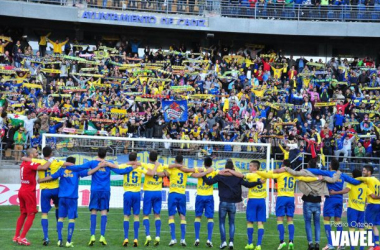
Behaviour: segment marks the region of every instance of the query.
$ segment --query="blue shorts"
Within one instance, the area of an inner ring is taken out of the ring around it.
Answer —
[[[47,213],[50,211],[51,207],[51,201],[52,199],[54,204],[57,208],[59,204],[58,192],[59,194],[59,188],[54,188],[56,189],[42,189],[41,192],[41,209],[42,213]]]
[[[255,198],[249,198],[248,200],[246,212],[246,220],[249,222],[266,222],[266,202],[264,198],[259,198],[261,199]]]
[[[168,200],[168,212],[169,216],[174,216],[177,212],[180,214],[185,216],[186,214],[186,195],[184,194],[175,193],[173,192],[174,193],[169,193]]]
[[[153,209],[154,214],[160,214],[161,210],[162,202],[162,192],[160,191],[144,191],[143,206],[143,213],[144,215],[148,215],[151,213],[152,207]]]
[[[124,195],[124,215],[130,216],[131,214],[131,209],[133,209],[133,214],[135,215],[139,215],[140,213],[140,209],[141,197],[140,192],[125,192]]]
[[[198,195],[196,196],[195,207],[195,213],[196,217],[201,217],[203,214],[203,210],[205,213],[205,217],[211,219],[214,217],[214,202],[213,195],[205,196]]]
[[[294,217],[295,206],[294,201],[294,197],[291,197],[281,196],[277,198],[276,207],[276,217],[284,217],[285,215],[289,217]]]
[[[364,219],[365,215],[364,211],[359,211],[355,209],[353,209],[349,207],[347,210],[347,218],[348,226],[352,228],[364,228]]]
[[[76,219],[78,216],[77,212],[78,204],[78,199],[76,198],[59,198],[59,207],[58,214],[59,218],[64,218],[68,217],[68,219]]]
[[[367,223],[371,223],[373,225],[380,225],[380,204],[368,204],[365,211],[365,220]]]
[[[110,193],[109,191],[92,191],[91,194],[90,199],[89,210],[95,210],[100,211],[105,210],[109,211]]]
[[[340,218],[342,217],[343,207],[343,200],[340,198],[331,198],[327,197],[324,203],[323,214],[324,217],[333,217]]]

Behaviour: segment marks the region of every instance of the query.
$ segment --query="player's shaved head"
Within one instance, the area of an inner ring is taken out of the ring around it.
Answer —
[[[26,153],[28,157],[32,157],[33,158],[37,150],[34,148],[31,148],[27,149]]]
[[[204,166],[207,168],[212,166],[212,158],[208,157],[207,156],[204,160]]]
[[[43,149],[43,155],[44,157],[48,157],[52,156],[52,152],[53,152],[52,148],[49,146],[45,146]]]
[[[252,166],[257,169],[254,170],[259,170],[260,166],[261,165],[259,161],[255,160],[253,160],[250,162],[250,166]]]
[[[76,160],[74,157],[67,157],[66,162],[67,162],[75,164]]]
[[[181,155],[177,155],[175,159],[176,163],[181,164],[183,161],[183,156]]]
[[[98,157],[102,159],[106,158],[107,151],[106,148],[99,148],[98,151]]]
[[[151,151],[149,155],[149,160],[153,162],[157,161],[158,155],[157,151]]]
[[[129,161],[136,161],[137,159],[137,153],[135,152],[131,152],[129,155]]]

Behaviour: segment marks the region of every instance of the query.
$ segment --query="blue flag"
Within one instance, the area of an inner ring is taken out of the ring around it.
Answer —
[[[162,107],[165,121],[168,122],[172,121],[173,122],[186,122],[188,118],[187,101],[183,100],[184,101],[163,101],[162,103]]]

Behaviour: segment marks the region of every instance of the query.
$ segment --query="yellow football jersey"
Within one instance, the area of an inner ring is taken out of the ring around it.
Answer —
[[[162,189],[162,184],[163,182],[162,177],[156,176],[150,176],[146,175],[145,178],[143,188],[144,191],[161,191]],[[156,164],[150,163],[142,163],[141,166],[146,169],[154,169],[155,165]],[[157,168],[157,172],[162,172],[168,168],[168,166],[165,166],[161,165]]]
[[[175,168],[171,168],[167,170],[169,174],[170,184],[169,189],[169,193],[174,193],[185,194],[187,181],[188,176],[192,175],[190,174],[192,173],[185,173],[180,170],[181,169]]]
[[[41,179],[50,176],[55,173],[63,166],[64,162],[65,161],[54,160],[51,164],[49,168],[46,170],[44,170],[38,171],[38,175],[39,179]],[[48,182],[42,183],[40,183],[40,189],[54,189],[59,187],[59,179],[55,179],[57,180],[52,180]],[[42,165],[44,165],[47,161],[44,159],[32,159],[32,162],[39,163]]]
[[[146,174],[147,172],[147,170],[142,167],[138,167],[131,172],[127,174],[124,175],[123,185],[124,189],[125,192],[129,191],[130,192],[140,192],[141,190],[142,178],[142,174]],[[130,167],[130,165],[124,164],[120,165],[119,164],[119,169],[124,169],[128,167]]]
[[[307,182],[317,181],[319,179],[316,177],[312,177],[294,176],[289,173],[286,172],[277,174],[272,171],[264,172],[266,171],[257,171],[256,173],[262,177],[267,178],[277,179],[277,190],[278,196],[293,197],[294,197],[295,181],[298,180],[302,181]]]
[[[213,195],[213,185],[208,185],[205,183],[204,182],[202,178],[198,178],[197,189],[197,195],[204,196],[208,196]],[[206,175],[207,178],[212,178],[216,176],[218,172],[219,171],[214,171]],[[202,169],[205,171],[207,171],[207,169],[205,168]]]
[[[365,183],[361,183],[361,184],[354,186],[356,185],[347,184],[347,188],[351,189],[350,190],[348,194],[348,207],[360,211],[365,211],[366,200],[367,196],[371,195],[373,193],[372,192]]]
[[[360,177],[355,179],[365,182],[370,190],[371,190],[371,192],[377,196],[379,196],[380,194],[380,181],[375,177]],[[368,197],[367,203],[372,204],[380,204],[380,200],[378,199],[373,199],[372,197]]]
[[[254,198],[258,199],[261,198],[265,198],[267,197],[266,182],[262,184],[249,189],[248,196],[248,198]],[[265,180],[265,181],[267,180],[256,173],[249,173],[245,175],[245,179],[249,182],[256,182],[260,180]]]

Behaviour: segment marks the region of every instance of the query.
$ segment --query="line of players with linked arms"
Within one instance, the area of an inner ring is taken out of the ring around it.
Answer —
[[[77,215],[78,186],[80,177],[92,175],[89,209],[91,213],[90,231],[91,237],[88,245],[93,246],[96,241],[95,234],[97,211],[101,212],[100,243],[107,246],[105,236],[110,197],[110,179],[111,171],[124,176],[124,237],[123,246],[128,246],[129,220],[133,210],[134,222],[133,221],[134,234],[133,246],[138,247],[139,218],[140,210],[142,177],[144,173],[143,221],[146,237],[144,245],[148,247],[151,243],[149,214],[153,211],[155,220],[156,236],[153,243],[156,247],[160,243],[161,221],[160,216],[162,200],[162,178],[167,176],[170,180],[168,203],[169,223],[172,238],[168,246],[176,245],[174,215],[178,213],[181,219],[181,245],[186,246],[186,200],[185,191],[188,176],[198,178],[195,208],[196,217],[194,222],[195,234],[195,246],[200,246],[200,223],[203,213],[207,219],[207,247],[213,247],[212,241],[214,209],[213,189],[212,180],[218,175],[241,177],[252,184],[249,189],[246,214],[248,243],[246,249],[261,250],[261,245],[264,234],[264,224],[266,220],[266,179],[272,178],[277,180],[276,216],[280,242],[278,249],[294,249],[294,229],[293,219],[295,207],[294,202],[294,189],[296,180],[303,184],[326,183],[329,193],[326,198],[323,214],[328,245],[323,249],[332,249],[330,219],[334,216],[338,231],[342,231],[341,218],[343,206],[343,194],[349,193],[347,219],[349,225],[363,225],[364,221],[373,226],[367,230],[373,231],[375,245],[372,249],[379,250],[379,232],[376,226],[380,225],[380,181],[372,175],[373,171],[372,166],[365,166],[362,172],[354,171],[353,178],[339,172],[339,163],[335,158],[331,162],[329,171],[323,171],[316,168],[315,161],[309,162],[309,175],[289,169],[289,161],[285,159],[283,168],[272,171],[260,171],[260,162],[252,160],[249,167],[250,172],[244,175],[233,170],[232,162],[227,161],[226,169],[219,171],[212,169],[212,158],[205,158],[203,168],[188,168],[182,164],[183,156],[177,156],[174,164],[166,166],[159,164],[157,151],[150,151],[148,163],[138,162],[136,152],[129,153],[129,162],[119,165],[106,160],[106,149],[99,147],[97,159],[75,166],[75,158],[69,156],[65,162],[54,159],[52,149],[48,146],[43,149],[43,159],[39,159],[36,149],[28,149],[20,167],[21,185],[19,192],[20,208],[21,214],[17,222],[16,232],[13,241],[23,245],[31,245],[25,237],[33,222],[36,211],[35,175],[38,170],[41,195],[41,223],[44,235],[43,245],[49,245],[48,224],[48,214],[51,208],[51,199],[56,207],[58,246],[63,246],[62,232],[64,217],[69,219],[66,247],[73,247],[72,239]],[[289,244],[284,241],[285,232],[283,221],[286,215],[289,234]],[[258,237],[256,246],[253,245],[253,223],[257,223]],[[319,250],[319,238],[314,245],[308,234],[309,249]],[[227,247],[226,242],[222,240],[220,249]],[[233,250],[233,241],[228,246]],[[33,174],[27,178],[28,170]],[[350,183],[344,188],[344,182]]]

